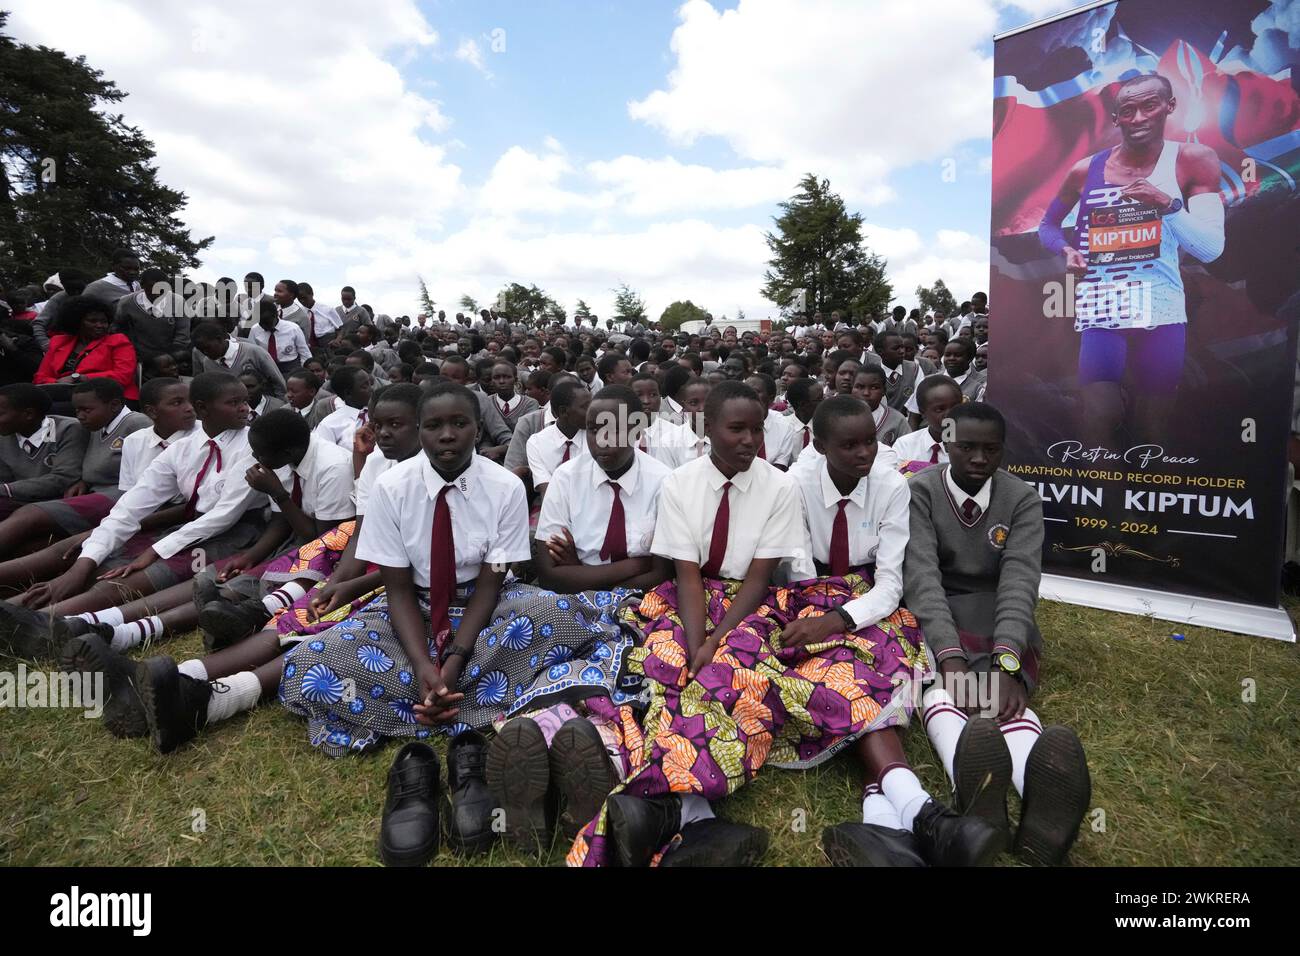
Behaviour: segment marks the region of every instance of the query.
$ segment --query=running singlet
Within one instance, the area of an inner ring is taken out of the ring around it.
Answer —
[[[1076,284],[1075,329],[1147,329],[1186,322],[1185,294],[1178,263],[1179,245],[1154,206],[1120,197],[1122,187],[1105,183],[1105,163],[1113,150],[1107,149],[1093,156],[1081,194],[1076,229],[1076,248],[1087,258],[1087,274]],[[1175,176],[1179,144],[1167,140],[1148,182],[1171,197],[1183,198]]]

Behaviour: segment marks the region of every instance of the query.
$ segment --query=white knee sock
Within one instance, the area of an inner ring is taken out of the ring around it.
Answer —
[[[287,582],[261,600],[268,613],[272,614],[289,607],[306,593],[307,589],[295,582]]]
[[[966,715],[956,708],[950,695],[942,688],[935,686],[925,693],[922,699],[923,719],[927,734],[951,782],[953,781],[953,763],[957,741],[967,721]]]
[[[178,667],[178,671],[182,674],[198,680],[208,681],[209,677],[206,668],[202,660],[198,659],[191,659],[181,663]]]
[[[127,623],[119,624],[114,627],[111,645],[112,649],[119,652],[123,652],[141,644],[147,639],[157,638],[163,634],[165,628],[160,616],[151,616]]]
[[[897,811],[901,824],[901,828],[911,832],[916,815],[930,797],[912,770],[901,764],[895,764],[886,768],[877,782],[882,792],[888,801]]]
[[[1012,759],[1012,782],[1018,794],[1023,795],[1025,768],[1028,755],[1042,732],[1041,722],[1035,713],[1027,707],[1022,717],[999,725]]]
[[[703,797],[693,794],[681,796],[681,824],[683,828],[690,823],[713,818],[714,814],[708,801]]]
[[[261,696],[261,686],[256,674],[251,671],[245,671],[213,682],[213,692],[208,704],[207,723],[211,724],[255,707]]]
[[[875,825],[891,829],[903,829],[899,813],[884,795],[877,784],[872,784],[867,786],[864,792],[863,809],[863,823]]]
[[[86,612],[72,616],[92,624],[121,625],[124,619],[121,609],[116,607],[98,611]]]

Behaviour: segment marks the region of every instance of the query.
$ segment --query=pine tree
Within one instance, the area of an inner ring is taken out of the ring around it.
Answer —
[[[136,128],[108,110],[127,96],[81,57],[73,59],[52,48],[22,45],[3,33],[7,14],[0,10],[0,280],[16,284],[40,281],[60,268],[77,267],[93,275],[102,274],[117,248],[129,247],[148,263],[174,273],[200,265],[199,254],[215,240],[211,237],[195,241],[180,217],[187,203],[186,195],[159,182],[153,144]]]
[[[472,313],[477,313],[479,310],[476,300],[467,294],[463,294],[460,298],[459,305],[462,310]]]
[[[426,284],[422,278],[417,276],[419,288],[419,296],[421,309],[427,315],[431,317],[436,317],[436,304],[429,294]]]
[[[625,283],[621,283],[615,291],[615,318],[619,321],[631,320],[644,322],[646,318],[646,306],[642,297]]]
[[[850,309],[857,315],[873,315],[888,306],[892,289],[885,277],[886,262],[866,248],[861,237],[862,216],[847,213],[842,199],[831,191],[829,181],[808,174],[801,180],[796,195],[780,205],[781,215],[775,218],[776,232],[765,235],[772,254],[762,294],[788,314],[800,289],[806,292],[805,308],[808,312]]]

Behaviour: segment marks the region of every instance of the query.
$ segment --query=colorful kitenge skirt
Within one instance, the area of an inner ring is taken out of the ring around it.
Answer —
[[[70,498],[57,499],[34,503],[65,536],[69,536],[93,530],[106,518],[123,492],[115,488],[102,493],[91,493]]]
[[[288,711],[308,719],[308,742],[331,758],[369,750],[391,737],[426,738],[447,728],[433,728],[417,723],[414,708],[420,701],[419,679],[404,650],[390,618],[387,594],[381,593],[351,617],[299,643],[284,654],[279,700]],[[458,588],[457,597],[448,611],[453,635],[463,615],[464,602],[472,591],[472,584]],[[426,623],[431,621],[427,589],[416,591],[418,607]],[[427,642],[430,658],[437,661],[442,650],[429,635]]]
[[[928,461],[918,460],[911,460],[913,461],[901,462],[898,467],[898,471],[907,479],[927,469],[935,466],[935,464]]]
[[[288,553],[273,559],[266,566],[261,575],[262,580],[270,586],[270,590],[285,582],[307,580],[322,582],[327,580],[338,564],[356,528],[356,520],[344,522]]]
[[[842,578],[823,578],[771,589],[764,603],[721,640],[712,662],[688,682],[689,649],[677,608],[676,583],[667,582],[646,595],[635,612],[646,642],[629,655],[628,670],[644,675],[650,695],[639,748],[624,755],[631,775],[616,791],[644,797],[694,793],[712,801],[735,791],[754,777],[766,762],[789,766],[809,766],[864,733],[905,724],[918,696],[913,687],[931,671],[915,618],[903,608],[873,626],[817,644],[781,649],[781,628],[797,618],[819,615],[870,589],[869,579],[852,573]],[[569,865],[596,866],[607,864],[605,809],[579,833],[568,855]],[[710,631],[722,621],[741,584],[705,579],[706,617]],[[624,743],[635,745],[638,738],[624,730]]]

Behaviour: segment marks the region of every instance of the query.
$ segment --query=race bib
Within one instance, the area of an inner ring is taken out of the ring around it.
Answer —
[[[1107,266],[1155,260],[1160,256],[1163,222],[1158,210],[1154,207],[1142,204],[1129,204],[1094,210],[1088,214],[1088,266]]]

